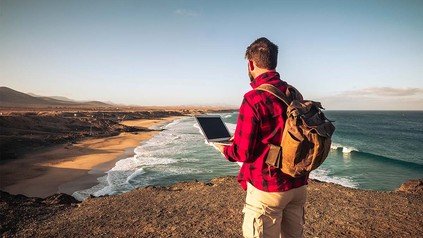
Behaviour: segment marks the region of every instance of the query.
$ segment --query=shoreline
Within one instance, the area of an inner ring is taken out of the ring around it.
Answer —
[[[97,179],[102,176],[115,165],[118,160],[129,157],[135,154],[133,150],[137,146],[142,142],[147,140],[161,131],[139,131],[134,133],[128,132],[123,132],[116,136],[112,136],[103,138],[90,138],[71,145],[65,144],[55,146],[43,149],[34,153],[26,154],[22,158],[0,164],[0,172],[2,179],[1,190],[5,191],[11,194],[21,194],[31,197],[39,197],[43,198],[58,193],[65,193],[71,195],[76,191],[87,189],[98,184]],[[148,119],[140,119],[124,121],[120,123],[122,125],[141,128],[147,128],[160,123],[169,122],[184,116],[169,116],[171,117]]]
[[[76,191],[82,190],[93,187],[99,183],[97,179],[105,175],[105,173],[113,167],[117,161],[135,155],[133,149],[143,141],[150,139],[158,131],[146,131],[146,128],[161,123],[188,116],[190,114],[172,115],[165,117],[154,115],[146,116],[146,119],[135,119],[119,122],[119,125],[136,128],[135,130],[128,130],[116,136],[111,136],[99,138],[92,137],[81,140],[78,143],[70,142],[56,146],[44,148],[17,160],[0,163],[0,190],[8,192],[12,194],[21,194],[34,197],[45,197],[57,193],[64,193],[72,195]],[[131,144],[123,146],[121,141],[122,137],[131,137],[138,138],[139,135],[144,135]],[[40,184],[46,184],[50,186],[51,183],[58,185],[56,190],[44,188]],[[84,156],[91,157],[93,161],[91,165],[87,164]],[[344,184],[335,182],[345,187],[351,187]],[[115,147],[119,147],[119,153],[117,153]],[[352,187],[356,189],[368,190],[362,188]],[[322,180],[316,176],[315,179]],[[334,182],[332,181],[323,180],[321,181]],[[68,157],[63,158],[67,153]],[[113,158],[109,157],[113,154]]]

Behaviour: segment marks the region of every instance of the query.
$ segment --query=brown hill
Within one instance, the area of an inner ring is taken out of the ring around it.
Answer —
[[[61,100],[56,98],[48,97],[38,97],[29,95],[12,89],[7,87],[0,87],[0,106],[5,108],[16,107],[108,107],[112,106],[112,105],[97,101],[81,102],[66,100]]]

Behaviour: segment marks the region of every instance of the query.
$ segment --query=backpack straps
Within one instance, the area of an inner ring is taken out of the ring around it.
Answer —
[[[283,102],[288,106],[289,106],[293,99],[301,100],[303,99],[302,95],[298,92],[298,90],[293,87],[289,85],[285,94],[276,87],[270,84],[262,84],[255,89],[257,90],[265,91],[269,93],[270,93],[279,99]]]
[[[294,87],[290,85],[289,84],[286,91],[286,95],[287,97],[292,99],[293,100],[303,100],[303,97],[301,93]]]

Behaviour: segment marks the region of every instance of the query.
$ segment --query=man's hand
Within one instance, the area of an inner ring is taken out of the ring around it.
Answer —
[[[214,143],[214,145],[218,148],[221,153],[225,152],[224,151],[224,149],[225,145],[220,143]]]

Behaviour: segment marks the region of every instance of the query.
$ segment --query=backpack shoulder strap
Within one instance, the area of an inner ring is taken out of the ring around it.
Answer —
[[[285,94],[286,94],[287,97],[292,99],[293,100],[303,100],[303,97],[301,93],[294,87],[290,85],[288,85],[288,87]]]
[[[270,84],[262,84],[255,89],[258,90],[265,91],[269,93],[270,93],[279,99],[283,102],[288,106],[289,106],[292,100],[290,98],[291,95],[286,95],[276,87]],[[290,91],[288,90],[287,90],[288,92]]]

